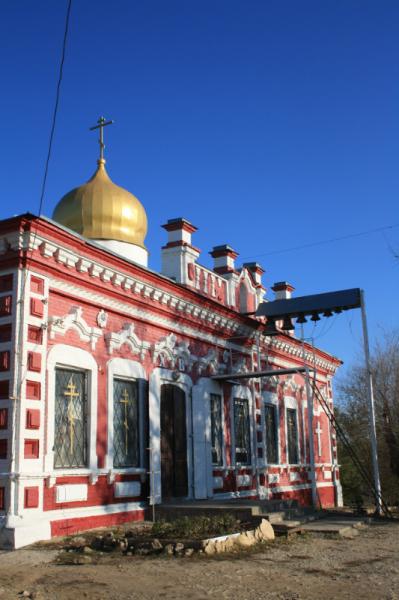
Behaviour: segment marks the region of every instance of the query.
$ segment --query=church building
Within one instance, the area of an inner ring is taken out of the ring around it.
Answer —
[[[342,503],[335,434],[316,397],[313,401],[313,425],[310,433],[308,414],[308,397],[303,373],[294,372],[305,364],[315,370],[317,386],[332,409],[332,378],[341,361],[324,351],[303,343],[281,323],[276,323],[277,335],[268,336],[265,321],[254,314],[261,302],[290,297],[294,289],[288,282],[274,283],[266,300],[262,266],[254,262],[236,266],[238,254],[230,245],[216,245],[210,253],[214,261],[213,270],[203,266],[195,240],[196,227],[185,218],[171,218],[166,224],[161,273],[148,269],[145,242],[147,219],[145,209],[136,197],[110,180],[102,151],[94,177],[65,195],[55,208],[52,219],[26,214],[0,221],[0,546],[17,548],[38,541],[91,528],[144,519],[149,506],[178,499],[187,501],[249,498],[298,500],[301,505],[312,505],[312,484],[323,508]],[[290,374],[267,377],[251,377],[258,371],[286,369]],[[309,439],[315,450],[312,464]]]

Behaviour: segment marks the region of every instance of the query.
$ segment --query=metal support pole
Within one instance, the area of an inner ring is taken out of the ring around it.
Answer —
[[[307,401],[308,427],[309,451],[310,475],[311,483],[312,505],[315,509],[318,503],[317,494],[317,488],[315,468],[314,449],[313,424],[313,395],[310,384],[310,379],[309,370],[306,357],[304,338],[304,328],[302,323],[301,325],[302,349],[303,360],[305,369],[305,381]]]
[[[376,496],[375,500],[377,513],[382,515],[382,509],[381,488],[379,470],[377,445],[376,426],[374,400],[372,373],[370,358],[369,342],[365,303],[364,291],[360,289],[360,305],[362,318],[363,338],[365,358],[367,390],[369,407],[369,419],[372,459],[374,483]]]

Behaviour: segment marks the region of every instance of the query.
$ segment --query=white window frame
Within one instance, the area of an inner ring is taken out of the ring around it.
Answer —
[[[57,344],[50,349],[47,360],[47,375],[48,379],[47,398],[47,420],[48,426],[46,440],[45,468],[47,473],[55,477],[59,477],[67,475],[85,475],[98,471],[97,452],[97,413],[98,391],[98,365],[91,353],[80,348],[63,344]],[[74,369],[87,372],[87,467],[79,468],[54,468],[54,450],[53,452],[55,429],[55,394],[56,368]]]
[[[286,459],[287,465],[298,466],[301,464],[301,453],[299,431],[299,426],[298,403],[296,399],[289,396],[284,396],[284,407],[285,429],[285,449]],[[296,411],[296,433],[297,449],[298,463],[290,463],[288,453],[288,430],[287,409],[292,409]]]
[[[144,427],[144,411],[147,410],[140,380],[147,380],[145,371],[143,367],[139,362],[128,359],[120,358],[112,358],[107,365],[107,404],[108,408],[107,423],[107,452],[105,462],[107,469],[115,473],[142,473],[146,471],[144,467],[145,452]],[[113,463],[114,459],[113,439],[114,427],[114,379],[123,379],[127,381],[137,381],[138,413],[139,455],[139,467],[114,467]]]
[[[267,391],[262,394],[262,411],[264,443],[264,458],[266,466],[275,466],[281,464],[281,446],[280,423],[280,409],[279,404],[278,397],[277,393]],[[265,406],[266,404],[273,405],[275,409],[276,413],[276,429],[277,451],[277,463],[270,463],[268,459],[267,453],[266,434],[266,411]]]
[[[210,414],[210,436],[211,458],[211,464],[212,470],[220,470],[224,469],[225,465],[225,438],[224,415],[224,398],[221,389],[219,392],[213,391],[208,391],[208,398]],[[212,423],[211,400],[211,395],[220,397],[221,421],[222,438],[221,449],[221,464],[219,465],[213,463],[212,456]]]
[[[230,401],[230,412],[231,434],[231,445],[232,463],[233,467],[252,469],[255,464],[255,456],[256,448],[254,448],[254,425],[252,416],[253,412],[252,409],[253,397],[250,389],[244,386],[238,385],[232,387]],[[234,399],[247,400],[248,402],[250,449],[250,462],[246,464],[242,463],[237,463],[236,458],[236,438],[235,431],[234,408]]]

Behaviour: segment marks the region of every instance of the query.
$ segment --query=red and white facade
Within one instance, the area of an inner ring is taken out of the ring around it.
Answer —
[[[294,498],[307,505],[311,504],[311,474],[306,389],[301,375],[220,383],[212,377],[219,374],[304,366],[301,342],[288,333],[268,338],[261,335],[261,322],[243,313],[253,312],[266,294],[261,279],[263,271],[255,262],[235,268],[236,253],[228,246],[217,246],[211,253],[216,263],[213,271],[198,264],[200,252],[190,241],[196,228],[183,218],[167,222],[168,241],[162,250],[162,275],[137,265],[47,219],[25,215],[0,222],[0,545],[16,547],[98,526],[142,519],[150,502],[162,502],[162,415],[161,390],[164,385],[176,386],[183,392],[186,436],[187,499],[258,497],[267,499]],[[54,451],[55,372],[59,366],[85,372],[88,381],[86,465],[82,468],[55,468]],[[138,381],[138,427],[140,462],[137,467],[114,468],[113,439],[113,378]],[[341,503],[335,436],[321,407],[314,404],[314,436],[316,489],[323,507]],[[340,362],[328,353],[305,346],[306,359],[312,367],[315,359],[318,387],[332,407],[331,380]],[[234,405],[238,398],[247,403],[250,453],[244,465],[237,457]],[[214,461],[210,396],[221,398],[222,437],[219,461]],[[274,462],[267,461],[265,406],[274,406],[277,427]],[[287,412],[295,425],[296,463],[290,462],[287,446]],[[292,288],[276,285],[275,294],[291,293]]]

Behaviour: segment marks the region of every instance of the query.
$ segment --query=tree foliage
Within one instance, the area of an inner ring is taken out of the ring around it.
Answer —
[[[399,505],[399,330],[383,337],[375,346],[371,358],[375,403],[377,438],[378,452],[383,496],[389,504]],[[338,386],[338,406],[336,414],[352,445],[372,477],[372,462],[369,430],[369,414],[366,373],[365,367],[357,363],[347,374]],[[369,501],[373,498],[369,488],[362,480],[353,465],[344,446],[339,443],[339,460],[341,464],[341,479],[346,503],[360,503],[361,499]]]

